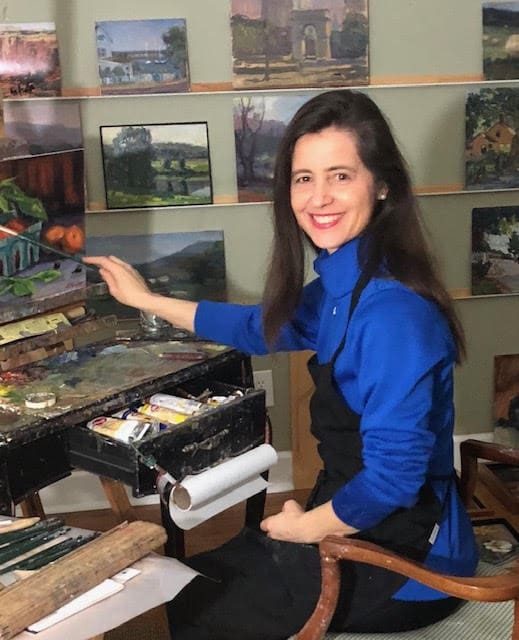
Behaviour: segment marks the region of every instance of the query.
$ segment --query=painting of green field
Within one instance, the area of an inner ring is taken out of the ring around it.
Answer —
[[[100,127],[107,209],[169,207],[212,204],[212,186],[207,122],[193,122],[191,123],[137,124]]]
[[[519,2],[494,2],[482,4],[483,15],[483,69],[485,80],[496,80],[515,79],[519,78]]]

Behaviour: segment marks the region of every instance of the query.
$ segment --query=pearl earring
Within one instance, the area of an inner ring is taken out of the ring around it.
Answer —
[[[387,194],[385,193],[383,193],[379,195],[378,199],[381,200],[386,200],[387,196]]]

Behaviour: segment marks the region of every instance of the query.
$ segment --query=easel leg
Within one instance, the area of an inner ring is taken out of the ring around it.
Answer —
[[[135,519],[132,506],[130,502],[123,483],[104,477],[100,477],[101,484],[103,488],[106,497],[109,503],[111,508],[119,523],[126,521],[131,521]]]
[[[20,506],[22,513],[24,517],[40,517],[41,519],[45,519],[45,514],[40,497],[38,492],[35,492],[28,497],[24,500],[20,502]]]

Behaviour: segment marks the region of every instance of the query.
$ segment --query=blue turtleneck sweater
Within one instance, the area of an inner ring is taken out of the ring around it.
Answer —
[[[449,476],[453,468],[453,369],[455,361],[455,345],[446,320],[435,304],[419,296],[397,280],[373,278],[363,291],[348,329],[347,345],[336,359],[333,378],[350,408],[361,416],[360,432],[363,444],[363,469],[332,497],[332,506],[337,516],[346,523],[360,530],[373,526],[399,507],[412,507],[427,476]],[[322,251],[313,264],[318,277],[305,287],[293,321],[283,328],[276,347],[276,351],[314,350],[321,365],[330,361],[345,332],[352,291],[360,274],[357,258],[358,240],[354,239],[332,254]],[[452,480],[435,480],[433,486],[444,507],[444,515],[426,563],[431,568],[459,575],[473,575],[477,561],[477,552],[470,522],[461,504]],[[195,330],[198,335],[232,346],[246,353],[260,355],[269,353],[263,337],[260,305],[240,305],[202,301],[197,308]],[[429,600],[445,595],[409,580],[395,597],[408,600]]]

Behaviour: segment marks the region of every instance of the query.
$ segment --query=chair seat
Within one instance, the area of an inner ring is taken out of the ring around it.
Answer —
[[[470,601],[462,604],[452,615],[441,621],[427,627],[411,631],[396,633],[381,634],[351,633],[327,633],[323,640],[458,640],[497,640],[510,637],[513,620],[513,601],[495,603]]]
[[[331,632],[326,633],[323,640],[455,640],[498,640],[510,637],[513,623],[514,601],[489,602],[465,601],[454,613],[443,620],[434,624],[412,631],[393,633],[361,633]],[[476,576],[491,576],[498,575],[514,567],[514,560],[504,565],[498,566],[480,562],[477,569]]]

